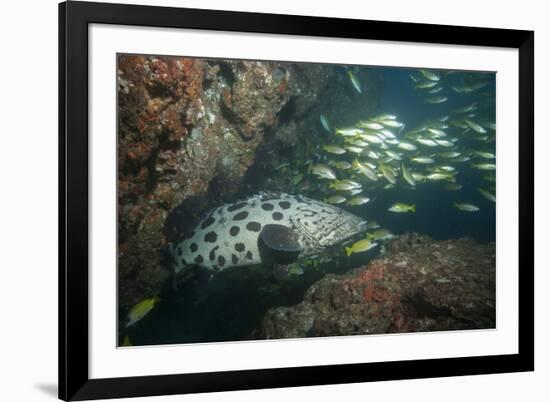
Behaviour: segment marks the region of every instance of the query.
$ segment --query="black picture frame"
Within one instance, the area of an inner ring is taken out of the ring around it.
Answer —
[[[66,400],[80,400],[283,387],[511,372],[534,371],[534,81],[534,32],[528,31],[328,18],[265,14],[71,1],[59,4],[59,398]],[[99,379],[89,379],[88,322],[88,211],[88,27],[91,23],[157,27],[185,28],[222,31],[314,36],[513,48],[519,51],[519,210],[519,258],[518,262],[519,288],[519,341],[518,354],[321,366]]]

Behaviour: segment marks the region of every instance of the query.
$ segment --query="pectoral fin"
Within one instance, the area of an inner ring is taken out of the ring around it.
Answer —
[[[298,257],[302,250],[295,232],[292,228],[283,225],[273,224],[268,224],[263,226],[262,230],[258,238],[258,246],[262,263],[272,266],[275,264],[280,265],[287,265],[295,261]]]

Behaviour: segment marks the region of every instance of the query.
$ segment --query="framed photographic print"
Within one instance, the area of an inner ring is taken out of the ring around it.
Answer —
[[[534,370],[533,321],[533,198],[534,32],[527,31],[79,2],[59,4],[60,106],[59,398],[77,400],[523,371]]]

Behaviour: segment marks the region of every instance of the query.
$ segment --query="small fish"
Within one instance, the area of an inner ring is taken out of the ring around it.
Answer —
[[[378,160],[380,157],[378,153],[372,150],[370,150],[367,152],[367,156],[372,159]]]
[[[125,327],[129,327],[140,320],[147,315],[160,300],[159,296],[153,296],[153,297],[142,300],[131,308],[128,314]]]
[[[291,275],[299,276],[304,274],[304,271],[300,265],[296,263],[292,263],[287,272]]]
[[[411,161],[422,164],[431,164],[435,162],[436,161],[432,158],[428,157],[414,157],[410,159],[412,160]]]
[[[434,141],[439,145],[445,147],[453,147],[455,144],[452,142],[447,140],[439,139],[435,139]]]
[[[363,196],[357,195],[353,197],[347,202],[347,205],[352,206],[358,206],[363,205],[369,202],[370,200],[370,198]]]
[[[379,180],[376,174],[373,169],[372,169],[366,164],[360,162],[356,159],[353,163],[352,166],[353,170],[359,171],[362,174],[366,176],[370,179],[374,181],[375,181]]]
[[[409,151],[413,151],[417,150],[417,147],[413,144],[409,142],[405,141],[400,141],[397,147],[403,150]]]
[[[452,166],[446,165],[440,165],[436,167],[436,169],[441,170],[445,172],[453,172],[457,170]]]
[[[486,175],[482,178],[487,181],[495,183],[494,182],[496,181],[496,177],[493,175]]]
[[[439,172],[434,172],[432,173],[431,173],[426,176],[428,180],[435,181],[445,180],[450,181],[454,180],[454,176],[452,174]]]
[[[387,229],[378,229],[373,232],[369,233],[367,233],[367,238],[370,240],[376,241],[381,240],[386,240],[396,237]]]
[[[335,180],[329,184],[329,188],[332,189],[340,191],[348,191],[362,188],[362,184],[355,182],[351,180]]]
[[[450,159],[455,158],[461,155],[459,152],[455,151],[451,151],[447,152],[444,152],[439,154],[442,158],[446,158]]]
[[[381,114],[374,117],[373,120],[379,121],[380,120],[393,120],[397,119],[397,116],[392,114],[384,113],[386,114]]]
[[[297,185],[303,180],[304,176],[304,174],[300,173],[292,177],[291,181],[293,185]]]
[[[380,120],[380,122],[383,126],[388,127],[395,128],[399,128],[404,127],[404,123],[399,122],[395,120]]]
[[[332,180],[337,178],[337,177],[334,171],[329,167],[323,164],[315,164],[310,167],[311,171],[312,174],[324,179],[330,179]]]
[[[453,207],[462,211],[469,212],[474,212],[479,211],[479,207],[476,206],[476,205],[465,203],[458,203],[454,202],[453,205]]]
[[[329,153],[339,155],[346,153],[346,150],[338,145],[330,144],[322,147],[323,150]]]
[[[346,202],[346,197],[339,195],[332,195],[332,196],[325,198],[325,202],[331,204],[340,204]]]
[[[420,137],[416,139],[416,141],[423,145],[431,147],[437,147],[438,145],[434,140]]]
[[[337,168],[338,169],[342,170],[346,170],[351,169],[352,165],[352,164],[347,161],[330,161],[329,164],[330,165]]]
[[[337,128],[334,132],[338,135],[345,136],[355,136],[363,132],[363,130],[359,128],[353,127],[350,127],[346,128]]]
[[[412,186],[416,186],[416,183],[413,177],[408,169],[403,162],[401,166],[402,168],[402,173],[403,177],[408,184]]]
[[[375,144],[379,144],[383,143],[383,140],[379,137],[377,135],[366,133],[364,133],[360,135],[360,139],[361,138],[371,143]]]
[[[121,345],[121,346],[125,346],[125,347],[129,346],[133,346],[133,344],[130,340],[128,335],[125,335],[125,336]]]
[[[370,145],[369,144],[369,143],[360,139],[354,139],[348,142],[354,146],[355,146],[359,147],[364,148]]]
[[[326,116],[323,114],[321,114],[320,117],[320,121],[323,127],[326,131],[330,133],[331,131],[330,125],[328,120]]]
[[[461,185],[457,183],[446,183],[443,188],[448,191],[457,191],[461,189],[462,189],[462,185]]]
[[[444,96],[431,96],[433,97],[426,98],[425,101],[426,103],[437,104],[443,103],[447,101],[448,98]]]
[[[358,127],[365,128],[373,130],[380,130],[384,128],[384,125],[380,124],[380,123],[368,120],[362,120],[364,121],[359,121],[359,123],[357,125]]]
[[[379,131],[385,138],[386,139],[396,139],[396,138],[395,134],[391,131],[387,129],[383,129]]]
[[[363,152],[363,148],[355,146],[345,146],[345,149],[350,152],[358,155],[362,153]]]
[[[455,113],[463,114],[477,109],[477,103],[473,103],[465,107],[457,109],[454,110]]]
[[[470,128],[479,133],[486,133],[486,130],[480,125],[468,119],[464,119],[465,122]]]
[[[491,171],[496,169],[496,165],[492,163],[481,163],[477,164],[472,164],[471,167],[472,167],[479,170],[491,170]]]
[[[481,188],[478,188],[478,190],[482,195],[484,197],[490,201],[495,202],[496,202],[496,196],[488,191]]]
[[[481,151],[473,151],[472,153],[477,156],[481,158],[488,159],[495,159],[496,157],[493,153]]]
[[[379,223],[375,221],[368,221],[367,226],[367,230],[372,230],[377,229],[381,227]]]
[[[393,151],[389,150],[386,150],[385,152],[391,159],[400,161],[401,160],[402,160],[401,156],[397,153]]]
[[[416,212],[416,205],[414,204],[409,205],[404,203],[398,203],[400,202],[393,204],[388,210],[388,211],[398,213]]]
[[[347,256],[350,256],[355,253],[355,254],[368,251],[369,250],[379,245],[377,244],[379,243],[372,242],[368,239],[363,239],[356,242],[350,247],[345,247],[345,249]]]
[[[396,177],[394,172],[393,169],[386,165],[382,164],[378,166],[383,175],[387,180],[388,182],[392,184],[392,185],[396,183]]]
[[[440,80],[440,76],[437,74],[429,70],[421,69],[418,71],[427,79],[433,81],[438,81]]]
[[[430,127],[426,129],[432,134],[432,137],[442,137],[447,136],[447,133],[444,131],[440,129]]]
[[[438,93],[443,90],[443,87],[439,86],[440,87],[435,87],[427,92],[430,94],[434,94]]]
[[[430,80],[423,82],[421,82],[415,85],[415,88],[420,89],[427,89],[435,87],[438,83],[434,81],[428,81]]]
[[[357,91],[360,95],[362,91],[361,88],[361,84],[357,77],[355,75],[352,70],[348,70],[347,73],[351,83],[356,91]]]
[[[416,182],[425,182],[427,179],[425,175],[417,172],[411,172],[411,175]]]

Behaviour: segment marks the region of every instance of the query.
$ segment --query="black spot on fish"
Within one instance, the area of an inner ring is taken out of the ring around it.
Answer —
[[[280,203],[279,201],[279,206],[283,209],[289,209],[291,205],[290,202],[286,201],[281,201]]]
[[[262,209],[266,211],[270,211],[274,209],[274,206],[272,204],[268,203],[263,203],[261,206]]]
[[[204,241],[207,242],[214,243],[217,239],[217,234],[214,232],[212,231],[208,233],[204,236]]]
[[[203,262],[203,257],[200,255],[199,255],[195,258],[194,262],[195,260],[195,263],[200,264]]]
[[[275,212],[272,214],[272,218],[277,221],[282,220],[283,218],[283,214],[279,212]]]
[[[187,264],[184,258],[181,259],[181,264],[183,265],[187,265]]]
[[[261,224],[257,222],[252,221],[252,222],[247,223],[246,228],[250,231],[256,232],[260,232],[261,228]]]
[[[245,250],[245,246],[244,243],[236,243],[234,247],[235,247],[236,251],[241,252],[243,252]]]
[[[233,226],[230,228],[230,232],[231,236],[237,236],[239,234],[240,230],[241,229],[237,226]]]
[[[247,259],[252,260],[253,258],[253,253],[251,251],[247,251],[246,256]]]
[[[216,272],[220,271],[220,267],[219,267],[216,265],[214,265],[213,268],[215,272]]]
[[[177,247],[177,255],[180,256],[182,255],[182,249],[181,247]]]
[[[227,211],[230,212],[240,209],[246,206],[247,204],[247,202],[242,202],[240,203],[234,204],[227,207]]]
[[[231,260],[233,264],[237,264],[239,260],[237,256],[234,254],[231,255]]]
[[[193,252],[197,251],[198,247],[196,243],[191,243],[190,248],[191,252]]]
[[[218,246],[215,247],[210,251],[209,256],[210,261],[214,261],[215,257],[215,251],[220,247]]]
[[[225,258],[221,255],[219,255],[218,258],[218,263],[220,267],[223,267],[225,264]]]
[[[235,221],[243,220],[248,216],[248,212],[244,211],[242,211],[238,213],[233,217],[234,222]]]
[[[201,223],[201,229],[204,229],[211,225],[215,222],[215,218],[211,216],[208,217],[208,218]]]

